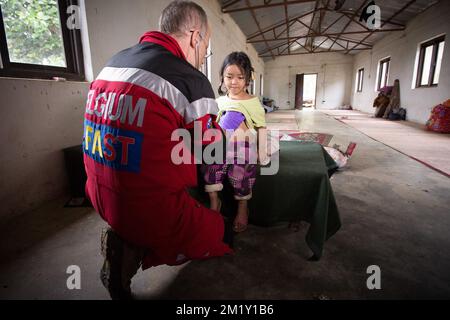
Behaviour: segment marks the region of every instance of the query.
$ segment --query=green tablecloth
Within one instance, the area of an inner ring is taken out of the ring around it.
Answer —
[[[310,224],[306,235],[306,241],[313,254],[312,260],[318,260],[322,256],[323,248],[325,241],[338,231],[341,225],[339,214],[329,179],[329,175],[337,168],[336,164],[320,144],[315,143],[298,141],[281,141],[280,146],[279,161],[280,159],[279,172],[275,175],[258,175],[253,191],[253,197],[249,202],[250,214],[249,219],[251,224],[262,226],[273,226],[283,222],[294,222],[305,221]],[[222,212],[226,217],[235,214],[237,203],[233,198],[231,188],[226,182],[222,196],[223,200],[222,207]],[[200,202],[207,203],[207,195],[201,191],[204,187],[200,186],[198,190],[191,192]]]

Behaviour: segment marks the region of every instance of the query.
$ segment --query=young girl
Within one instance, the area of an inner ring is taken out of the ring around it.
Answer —
[[[234,190],[234,197],[238,202],[238,207],[233,226],[234,232],[241,232],[246,230],[248,222],[248,209],[247,202],[252,196],[252,190],[256,177],[256,165],[257,151],[256,144],[250,142],[244,137],[250,135],[256,135],[255,129],[265,129],[265,112],[258,98],[249,94],[247,88],[250,82],[253,70],[250,60],[244,52],[233,52],[226,57],[220,70],[221,84],[218,91],[222,96],[217,99],[219,110],[217,121],[228,136],[232,133],[243,132],[244,139],[237,134],[227,145],[227,161],[223,164],[216,164],[208,165],[204,168],[205,190],[209,194],[211,209],[220,211],[220,200],[217,193],[223,189],[223,180],[227,176]],[[221,91],[224,84],[226,92]],[[261,132],[263,137],[265,132]]]

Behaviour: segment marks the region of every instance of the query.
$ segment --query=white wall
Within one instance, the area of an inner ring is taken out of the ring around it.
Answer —
[[[377,95],[375,87],[377,68],[379,60],[387,56],[391,57],[388,85],[392,85],[395,79],[399,79],[401,106],[407,109],[407,119],[424,125],[430,114],[431,109],[436,105],[448,99],[450,94],[450,1],[444,0],[416,17],[407,24],[405,31],[392,33],[375,44],[372,50],[359,53],[355,57],[353,72],[352,104],[354,108],[370,113],[374,112],[372,105]],[[425,41],[443,33],[447,34],[438,87],[428,88],[412,88],[414,69],[419,44]],[[363,91],[359,93],[355,92],[355,78],[357,70],[362,67],[365,69]]]
[[[18,79],[0,78],[0,117],[2,123],[0,127],[0,145],[2,150],[0,154],[0,217],[5,219],[17,214],[34,208],[40,205],[43,201],[52,199],[67,193],[67,179],[64,166],[63,149],[80,143],[82,136],[81,120],[84,110],[83,106],[88,87],[87,83],[75,82],[62,82]]]
[[[150,30],[157,30],[160,13],[170,1],[164,0],[155,1],[141,0],[124,1],[120,0],[86,0],[86,12],[88,24],[90,45],[92,53],[92,61],[94,77],[98,74],[111,55],[123,49],[136,44],[143,33]],[[225,56],[233,51],[243,51],[248,54],[255,68],[255,78],[257,82],[256,93],[259,93],[259,75],[264,72],[264,62],[258,56],[252,45],[246,45],[246,38],[231,16],[222,13],[218,0],[196,0],[198,4],[202,6],[206,13],[212,30],[211,47],[213,54],[212,58],[211,79],[213,88],[216,94],[219,83],[219,71]]]
[[[318,73],[317,81],[316,108],[321,109],[332,109],[350,103],[350,94],[353,78],[352,74],[353,66],[353,57],[349,55],[345,55],[338,53],[321,53],[319,54],[308,54],[278,57],[274,60],[266,61],[265,68],[265,81],[264,96],[274,99],[277,105],[282,109],[290,109],[294,108],[295,100],[295,82],[297,74],[306,73]]]
[[[159,15],[163,8],[166,1],[130,0],[132,1],[114,0],[85,0],[85,6],[89,39],[89,43],[91,50],[91,55],[94,79],[98,75],[106,62],[116,53],[121,50],[136,44],[143,33],[157,27]]]
[[[83,110],[88,89],[89,82],[65,82],[4,78],[0,78],[0,142],[2,149],[0,156],[0,219],[5,219],[37,207],[46,201],[67,193],[68,186],[62,149],[81,143]],[[135,0],[130,1],[116,0],[85,0],[87,27],[87,35],[82,40],[88,39],[91,54],[92,70],[87,71],[95,77],[109,58],[118,51],[135,44],[144,32],[157,29],[160,12],[171,1]],[[213,33],[212,42],[212,81],[215,92],[219,84],[218,71],[225,55],[234,50],[247,51],[255,66],[257,83],[257,92],[259,92],[259,75],[264,71],[264,64],[252,46],[246,46],[245,37],[229,15],[222,15],[218,1],[198,0],[208,14]]]
[[[244,51],[249,57],[255,70],[255,74],[256,88],[255,95],[259,95],[260,89],[260,75],[264,73],[264,69],[265,65],[263,60],[259,58],[257,52],[251,44],[246,44],[246,37],[234,21],[229,14],[222,14],[219,2],[214,0],[200,0],[195,1],[202,6],[206,12],[212,28],[212,34],[211,45],[213,53],[212,60],[212,79],[211,79],[214,90],[217,96],[217,89],[220,84],[219,76],[220,68],[225,57],[230,53],[234,51]]]

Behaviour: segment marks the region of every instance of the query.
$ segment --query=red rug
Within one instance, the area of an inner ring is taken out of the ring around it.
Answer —
[[[337,149],[343,153],[344,155],[351,156],[353,152],[356,147],[356,143],[352,142],[344,143],[341,141],[337,141],[337,139],[333,139],[334,136],[330,134],[322,133],[306,132],[302,132],[294,130],[279,130],[279,136],[280,140],[283,136],[289,136],[289,138],[284,140],[290,140],[309,141],[317,143],[327,147],[331,147]]]
[[[333,137],[333,135],[322,133],[303,132],[292,130],[282,130],[278,133],[280,134],[280,138],[284,135],[288,135],[293,138],[297,140],[304,141],[312,141],[320,144],[326,146],[328,145]]]

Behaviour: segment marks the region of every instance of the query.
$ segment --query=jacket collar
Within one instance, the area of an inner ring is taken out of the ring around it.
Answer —
[[[162,46],[176,56],[182,59],[187,60],[178,42],[172,37],[166,34],[156,31],[150,31],[142,35],[138,43],[148,42],[157,44]]]

